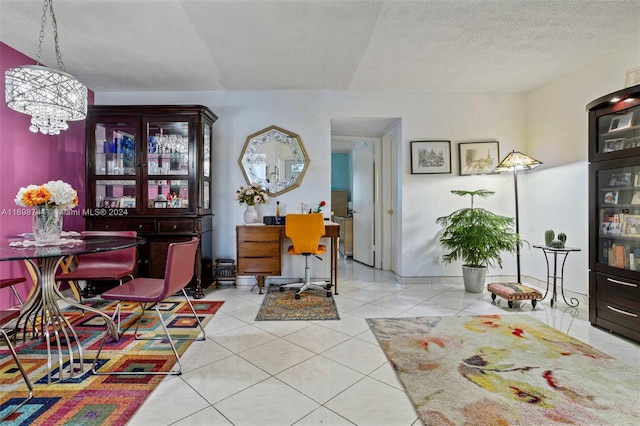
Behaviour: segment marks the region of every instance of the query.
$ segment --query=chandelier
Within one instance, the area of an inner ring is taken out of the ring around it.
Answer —
[[[36,65],[25,65],[6,70],[5,75],[6,103],[9,108],[32,116],[30,130],[35,133],[39,131],[44,134],[57,135],[62,130],[68,129],[67,121],[85,120],[87,108],[87,88],[72,76],[66,73],[59,46],[56,18],[53,7],[52,0],[44,0],[43,11],[37,56]],[[54,34],[55,51],[59,70],[40,65],[45,26],[47,18],[47,11],[50,11]]]

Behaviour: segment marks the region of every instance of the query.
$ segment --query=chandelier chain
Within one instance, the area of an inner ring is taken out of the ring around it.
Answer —
[[[44,0],[43,7],[43,13],[41,21],[41,28],[39,38],[39,43],[37,52],[37,56],[36,60],[37,64],[41,64],[40,60],[42,52],[42,46],[45,34],[44,35],[47,18],[47,10],[49,10],[51,16],[53,29],[54,39],[54,44],[56,55],[57,62],[59,69],[66,73],[66,70],[62,58],[61,51],[59,45],[59,40],[57,28],[57,22],[54,11],[53,6],[53,0]]]

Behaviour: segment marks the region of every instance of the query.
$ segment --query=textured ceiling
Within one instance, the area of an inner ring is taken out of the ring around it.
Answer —
[[[142,0],[54,0],[65,69],[97,92],[123,91],[270,90],[397,90],[439,92],[525,92],[583,66],[640,37],[640,1],[560,0],[504,0],[344,1]],[[36,56],[42,9],[42,0],[0,0],[0,41],[31,57]],[[42,59],[44,65],[55,66],[50,20],[47,27]]]

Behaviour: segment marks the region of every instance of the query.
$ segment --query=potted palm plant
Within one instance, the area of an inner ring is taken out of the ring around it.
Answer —
[[[513,229],[515,219],[511,217],[501,216],[482,208],[473,207],[474,196],[486,198],[495,192],[482,189],[474,191],[454,190],[450,192],[459,196],[471,196],[471,207],[459,209],[448,215],[437,218],[436,222],[445,228],[439,242],[449,252],[443,255],[442,259],[444,263],[452,263],[458,260],[463,261],[463,281],[467,292],[479,293],[483,291],[488,266],[495,267],[496,263],[502,268],[502,259],[500,255],[504,252],[515,253],[523,243],[519,236]]]

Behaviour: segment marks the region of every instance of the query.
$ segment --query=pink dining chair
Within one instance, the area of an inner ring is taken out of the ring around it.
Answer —
[[[26,278],[22,277],[17,277],[19,278],[14,278],[0,279],[0,289],[8,287],[10,288],[19,305],[22,306],[24,302],[15,287],[18,284],[26,281]]]
[[[15,309],[8,309],[0,310],[0,336],[4,339],[9,350],[17,366],[28,389],[28,397],[11,409],[0,418],[0,422],[5,420],[33,398],[33,387],[18,357],[9,337],[3,327],[11,321],[19,316],[20,312],[17,308]]]
[[[56,281],[66,281],[75,283],[80,280],[91,281],[117,281],[121,286],[124,278],[134,279],[133,272],[135,271],[137,260],[137,246],[125,249],[78,255],[78,266],[72,271],[56,275]],[[137,237],[137,231],[84,231],[80,233],[83,238],[92,237]]]
[[[195,256],[198,247],[199,239],[195,237],[189,241],[170,244],[168,248],[167,262],[165,268],[165,275],[163,279],[138,277],[103,293],[100,298],[118,302],[113,317],[120,312],[122,302],[136,302],[140,304],[142,313],[135,321],[136,326],[134,336],[136,340],[163,340],[164,337],[141,338],[138,334],[138,325],[146,310],[154,306],[158,318],[178,364],[177,370],[151,372],[145,371],[107,372],[96,371],[96,365],[105,342],[109,334],[108,329],[105,333],[93,363],[92,370],[93,374],[141,375],[156,375],[163,374],[180,375],[182,366],[173,340],[192,340],[201,341],[205,339],[206,335],[199,318],[194,309],[184,289],[194,276]],[[182,293],[201,331],[201,335],[196,338],[172,338],[157,304],[178,292]]]

